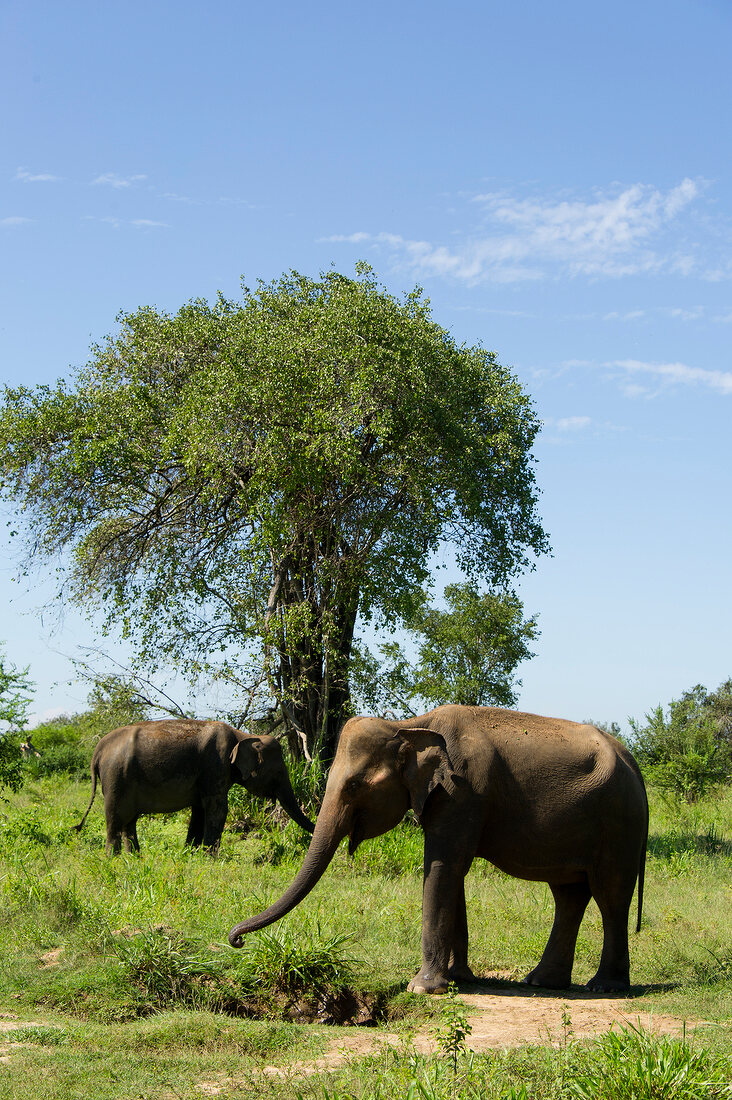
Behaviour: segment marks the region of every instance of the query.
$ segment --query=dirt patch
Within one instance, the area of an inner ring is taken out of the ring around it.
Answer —
[[[294,1022],[318,1023],[354,1027],[373,1027],[385,1019],[384,1002],[385,998],[369,994],[357,993],[351,990],[346,989],[338,993],[311,997],[298,1000],[287,1007],[283,1015]]]
[[[558,1045],[572,1036],[579,1039],[593,1038],[608,1031],[613,1025],[620,1027],[632,1024],[654,1033],[681,1035],[685,1027],[698,1026],[702,1021],[690,1022],[635,1009],[633,997],[610,997],[578,988],[555,992],[519,985],[500,988],[476,985],[471,988],[476,992],[461,991],[460,998],[469,1008],[469,1023],[473,1029],[466,1043],[475,1051],[518,1046],[524,1044]]]
[[[58,947],[44,953],[40,957],[43,968],[58,966],[61,958],[64,952],[64,947]]]
[[[632,1025],[657,1034],[680,1035],[705,1021],[688,1021],[635,1009],[633,997],[609,997],[577,987],[564,991],[552,992],[512,983],[497,989],[494,983],[487,982],[464,987],[458,996],[468,1007],[468,1021],[472,1030],[465,1044],[475,1052],[517,1047],[523,1045],[559,1045],[572,1039],[592,1039],[613,1028]],[[323,1057],[310,1061],[296,1061],[286,1067],[265,1067],[266,1076],[298,1077],[336,1068],[351,1059],[376,1053],[385,1046],[397,1046],[404,1041],[402,1037],[390,1032],[367,1033],[359,1030],[333,1038]],[[433,1026],[423,1028],[413,1039],[413,1046],[419,1053],[432,1054],[437,1048]]]

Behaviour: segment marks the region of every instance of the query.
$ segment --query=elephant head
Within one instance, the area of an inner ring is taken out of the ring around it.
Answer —
[[[381,835],[397,825],[411,806],[419,818],[431,793],[439,784],[453,794],[456,781],[443,737],[432,730],[377,718],[353,718],[343,728],[310,845],[300,871],[282,897],[261,913],[239,924],[230,931],[229,940],[233,947],[242,947],[242,935],[271,924],[293,909],[313,888],[322,876],[342,839],[349,836],[349,854],[353,854],[362,841]]]
[[[279,743],[275,738],[267,735],[255,736],[241,735],[231,754],[230,759],[235,775],[235,781],[244,785],[249,792],[257,796],[278,802],[293,821],[311,834],[314,830],[314,825],[303,813],[295,797]]]

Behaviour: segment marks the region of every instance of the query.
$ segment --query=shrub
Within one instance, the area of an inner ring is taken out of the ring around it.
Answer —
[[[173,931],[163,928],[151,928],[129,936],[117,935],[112,942],[114,951],[122,964],[124,977],[136,986],[144,998],[159,1008],[179,1004],[202,1006],[210,1000],[210,993],[205,984],[219,977],[223,968],[219,960],[203,952]]]
[[[659,1038],[631,1025],[618,1031],[611,1031],[597,1041],[598,1055],[582,1073],[569,1083],[568,1094],[580,1100],[704,1100],[729,1094],[729,1083],[721,1067],[708,1050],[694,1050],[686,1039]]]
[[[324,938],[319,925],[312,931],[300,928],[296,931],[288,924],[269,931],[261,931],[244,949],[241,965],[243,983],[253,988],[290,994],[305,992],[340,991],[353,979],[354,962],[344,954],[343,946],[353,938],[348,934],[335,934]]]
[[[698,685],[669,704],[668,716],[660,705],[646,715],[645,726],[629,719],[633,735],[633,752],[650,780],[659,787],[690,803],[698,801],[716,786],[729,782],[732,770],[732,751],[725,721],[716,711],[714,703],[715,697],[708,694],[703,686]]]

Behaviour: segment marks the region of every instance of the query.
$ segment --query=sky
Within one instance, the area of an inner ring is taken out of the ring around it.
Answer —
[[[521,667],[520,709],[579,720],[626,723],[700,682],[712,689],[732,675],[731,495],[732,333],[732,8],[726,0],[616,0],[615,4],[467,2],[280,3],[129,1],[123,5],[2,0],[0,18],[0,381],[33,386],[71,377],[123,311],[148,305],[173,312],[191,298],[238,297],[240,286],[296,269],[313,276],[331,266],[347,274],[365,258],[395,295],[423,286],[437,320],[460,343],[483,344],[515,371],[544,425],[535,448],[540,513],[554,550],[518,583],[527,614],[539,615],[535,658]],[[125,656],[76,610],[52,606],[55,563],[40,562],[30,579],[21,576],[5,513],[0,518],[0,636],[7,658],[35,682],[34,715],[83,710],[87,690],[72,662],[90,645],[106,646],[113,660]]]

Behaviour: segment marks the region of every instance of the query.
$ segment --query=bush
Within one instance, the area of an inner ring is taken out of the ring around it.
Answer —
[[[598,1053],[587,1070],[569,1083],[569,1094],[579,1100],[660,1100],[667,1097],[676,1100],[704,1100],[729,1094],[729,1083],[724,1070],[707,1050],[694,1050],[685,1038],[681,1040],[665,1037],[659,1038],[631,1025],[616,1031],[612,1031],[598,1040],[595,1049]]]
[[[304,992],[340,991],[353,979],[354,961],[345,955],[343,948],[353,938],[348,934],[334,934],[324,937],[319,925],[313,930],[300,928],[296,931],[286,924],[269,931],[260,931],[244,948],[240,964],[243,983],[253,988],[290,994]]]
[[[3,653],[0,651],[0,785],[17,791],[22,784],[22,761],[20,732],[26,723],[26,715],[30,702],[30,691],[32,686],[27,677],[28,668],[21,672],[8,662]]]
[[[654,784],[689,803],[696,802],[717,786],[729,782],[732,772],[732,752],[728,731],[728,716],[720,712],[717,703],[720,692],[710,695],[703,686],[698,685],[670,703],[667,716],[660,705],[646,715],[646,724],[642,726],[633,719],[629,720],[633,735],[632,749],[640,765]]]
[[[119,934],[113,938],[113,948],[122,965],[124,977],[138,989],[141,996],[157,1008],[184,1005],[199,1007],[208,1006],[211,999],[211,984],[219,979],[223,969],[221,961],[204,952],[170,929],[162,928],[152,928],[129,935]]]

